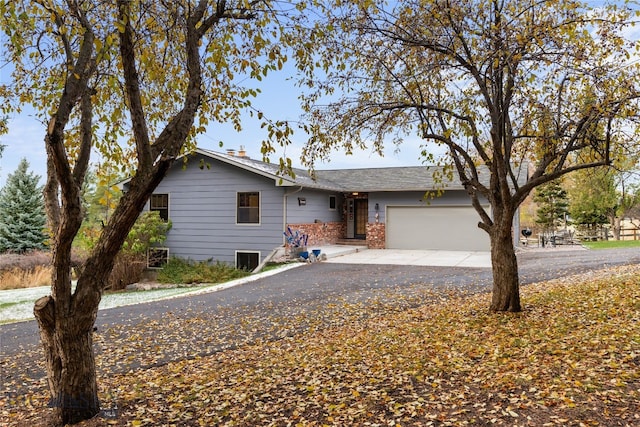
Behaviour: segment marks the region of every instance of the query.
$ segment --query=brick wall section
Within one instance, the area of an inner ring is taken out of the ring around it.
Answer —
[[[346,224],[343,222],[325,222],[323,223],[293,224],[287,224],[293,232],[298,231],[301,233],[309,234],[307,247],[321,245],[334,244],[339,240],[344,238],[346,234]]]
[[[366,238],[367,246],[372,249],[384,249],[386,245],[385,236],[385,223],[368,223],[366,231]]]

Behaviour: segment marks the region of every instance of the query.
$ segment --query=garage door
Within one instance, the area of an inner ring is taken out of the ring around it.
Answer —
[[[484,251],[490,250],[490,244],[488,234],[477,227],[479,216],[473,207],[440,207],[436,206],[422,207],[398,207],[388,206],[386,214],[386,247],[392,249],[426,249],[449,250]]]

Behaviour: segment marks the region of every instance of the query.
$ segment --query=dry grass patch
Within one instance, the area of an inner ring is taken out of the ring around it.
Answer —
[[[49,286],[51,277],[51,253],[43,251],[34,251],[22,254],[12,253],[6,253],[0,254],[0,290],[36,287],[41,286]],[[72,256],[71,264],[72,268],[80,266],[85,258],[81,254],[74,252]]]
[[[51,267],[37,266],[30,270],[24,270],[20,268],[14,268],[10,270],[0,272],[0,290],[47,286],[51,284]]]
[[[48,252],[34,251],[25,254],[5,253],[0,255],[0,290],[45,286],[50,284],[51,271],[50,266],[50,255]]]

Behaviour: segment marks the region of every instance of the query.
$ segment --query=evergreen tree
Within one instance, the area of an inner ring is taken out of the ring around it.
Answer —
[[[47,236],[45,232],[46,217],[42,191],[42,186],[38,185],[40,177],[28,171],[29,165],[26,159],[22,159],[15,173],[9,175],[6,184],[0,191],[0,252],[12,252],[21,253],[38,249],[44,249]]]
[[[534,201],[538,205],[536,222],[542,225],[546,231],[551,231],[564,222],[568,209],[568,202],[567,193],[557,181],[552,181],[547,184],[541,186],[536,189],[534,196]]]

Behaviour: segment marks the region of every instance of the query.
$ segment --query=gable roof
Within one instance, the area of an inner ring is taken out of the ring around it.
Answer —
[[[405,191],[423,191],[436,189],[463,190],[464,188],[458,179],[448,180],[443,178],[443,182],[436,182],[432,174],[441,167],[429,166],[397,167],[320,170],[315,170],[315,178],[311,176],[307,170],[294,167],[295,178],[280,172],[279,165],[243,157],[198,148],[194,152],[275,180],[277,186],[300,186],[309,188],[344,192]]]
[[[280,172],[279,164],[274,164],[256,160],[246,157],[236,156],[208,150],[202,149],[196,149],[194,153],[200,154],[240,168],[274,180],[277,186],[302,186],[308,188],[312,188],[337,191],[342,191],[339,185],[326,179],[317,177],[314,180],[307,171],[299,168],[292,168],[296,178]]]

